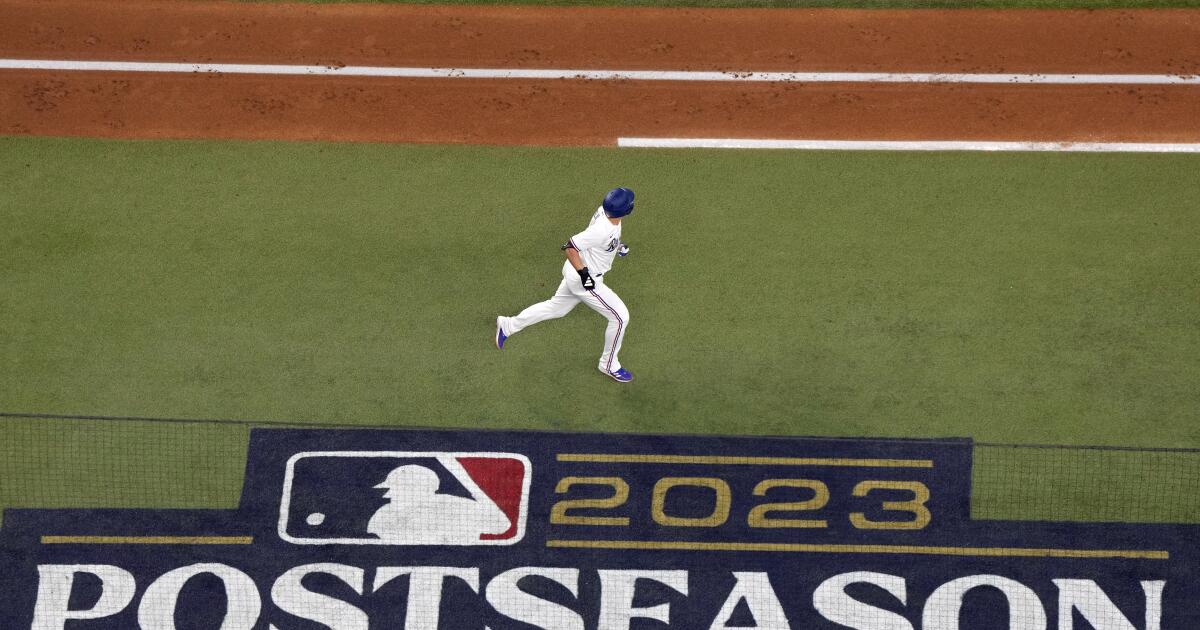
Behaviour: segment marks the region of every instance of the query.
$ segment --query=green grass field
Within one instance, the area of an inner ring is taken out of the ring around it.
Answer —
[[[0,412],[261,420],[304,423],[659,432],[868,436],[970,436],[984,442],[1200,447],[1200,343],[1194,225],[1200,190],[1190,182],[1200,163],[1196,156],[683,151],[0,138],[0,215],[6,219],[0,238]],[[0,505],[223,505],[236,499],[246,426],[0,419]],[[503,353],[492,347],[493,319],[550,296],[558,282],[562,241],[582,227],[605,190],[620,183],[638,190],[639,206],[624,231],[634,250],[607,278],[633,312],[622,360],[638,380],[619,386],[596,371],[604,320],[584,307],[513,337]],[[1022,515],[1002,464],[976,470],[981,513],[994,517]],[[1074,503],[1054,499],[1072,480],[1033,483],[1053,515],[1102,518],[1108,513],[1084,492]],[[1157,520],[1200,518],[1194,503],[1158,505]],[[1073,469],[1101,475],[1140,465],[1094,459]],[[1178,469],[1123,475],[1131,488]],[[1027,472],[1042,454],[1018,457]]]

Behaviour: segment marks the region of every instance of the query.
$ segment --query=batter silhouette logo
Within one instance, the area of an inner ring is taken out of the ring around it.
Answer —
[[[524,538],[528,506],[531,467],[528,458],[517,453],[378,451],[318,451],[297,453],[287,461],[277,532],[284,541],[301,545],[512,545]]]

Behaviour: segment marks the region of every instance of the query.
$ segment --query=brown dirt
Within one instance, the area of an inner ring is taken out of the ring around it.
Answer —
[[[1200,11],[930,11],[569,9],[522,7],[451,7],[253,4],[127,0],[0,0],[0,57],[15,58],[413,66],[721,70],[1200,74]],[[118,137],[254,138],[560,145],[612,144],[618,136],[934,139],[1200,141],[1200,86],[1155,87],[991,85],[739,84],[564,80],[542,81],[0,71],[0,133]]]

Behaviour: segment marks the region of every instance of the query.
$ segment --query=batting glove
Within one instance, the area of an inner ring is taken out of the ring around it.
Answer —
[[[593,290],[595,287],[595,283],[587,267],[578,270],[584,290]]]
[[[626,243],[622,242],[617,250],[617,254],[622,257],[627,256],[630,251],[630,247]]]

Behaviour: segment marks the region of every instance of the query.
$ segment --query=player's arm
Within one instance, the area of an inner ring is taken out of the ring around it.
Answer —
[[[584,264],[575,245],[574,239],[566,242],[561,248],[565,253],[567,259],[580,276],[581,282],[585,290],[591,290],[595,288],[595,283],[588,269]]]
[[[565,253],[567,259],[577,271],[582,270],[584,266],[578,250],[570,240],[561,246],[561,248]]]

